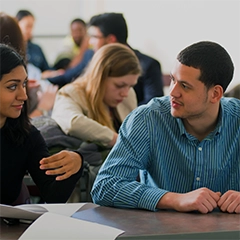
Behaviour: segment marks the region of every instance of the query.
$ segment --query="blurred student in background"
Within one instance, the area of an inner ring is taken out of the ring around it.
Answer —
[[[19,10],[16,15],[16,17],[18,21],[20,27],[27,47],[26,51],[27,55],[27,61],[32,64],[39,68],[42,72],[49,69],[50,68],[47,61],[45,56],[40,46],[32,42],[32,34],[34,26],[35,21],[35,17],[34,16],[30,11],[26,10]]]
[[[132,88],[137,84],[137,80],[141,74],[141,67],[138,59],[133,51],[128,47],[118,43],[113,44],[109,44],[103,47],[96,52],[89,64],[84,75],[78,78],[73,82],[65,86],[59,90],[53,108],[52,117],[59,125],[65,133],[83,140],[100,144],[104,146],[111,147],[115,144],[118,135],[117,132],[122,122],[131,111],[137,107],[137,101],[135,92]]]
[[[58,87],[44,81],[41,82],[41,75],[39,76],[40,70],[36,67],[27,61],[26,52],[26,47],[21,30],[15,18],[3,12],[0,12],[0,31],[1,33],[0,38],[0,42],[11,46],[23,57],[26,62],[28,75],[28,81],[29,111],[29,116],[32,117],[41,116],[41,115],[50,113],[52,109]],[[41,88],[45,85],[45,89]],[[45,83],[42,85],[40,84]]]
[[[159,62],[155,59],[136,50],[130,47],[127,42],[128,34],[128,30],[126,22],[122,13],[106,13],[98,15],[94,16],[90,19],[88,32],[89,34],[89,42],[94,52],[95,52],[103,46],[110,43],[120,43],[127,46],[132,49],[138,58],[140,62],[143,72],[137,83],[134,87],[137,97],[138,105],[144,104],[154,97],[164,96],[163,87],[163,82],[162,77],[161,66]],[[61,75],[51,78],[47,79],[52,83],[61,86],[74,80],[78,76],[83,73],[83,71],[92,57],[93,53],[91,50],[87,50],[81,62],[75,67],[66,71],[63,75]]]
[[[160,63],[155,59],[149,56],[144,54],[137,50],[131,48],[127,42],[128,35],[128,31],[127,24],[124,17],[122,13],[105,13],[94,16],[90,19],[88,32],[90,39],[90,43],[93,48],[95,52],[104,45],[110,43],[114,42],[118,42],[127,46],[132,49],[138,58],[140,62],[143,72],[137,83],[134,87],[137,96],[138,104],[139,105],[145,104],[154,97],[158,97],[163,96],[163,85],[161,69]]]
[[[88,41],[86,28],[86,24],[83,19],[77,18],[73,20],[72,19],[70,26],[70,35],[66,36],[63,41],[61,45],[60,52],[57,57],[55,61],[55,63],[53,67],[55,69],[65,69],[70,68],[75,66],[81,61],[86,49],[88,48]]]

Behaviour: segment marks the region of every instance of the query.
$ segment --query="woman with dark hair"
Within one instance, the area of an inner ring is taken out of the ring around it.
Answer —
[[[76,183],[81,176],[82,168],[82,160],[78,153],[74,152],[64,151],[50,157],[47,147],[43,138],[40,133],[30,122],[28,116],[27,100],[26,87],[28,79],[25,63],[23,57],[12,48],[4,44],[0,44],[0,93],[0,144],[1,148],[0,171],[1,180],[0,185],[0,203],[5,204],[14,205],[14,204],[21,192],[22,182],[24,175],[28,172],[39,189],[42,197],[44,201],[49,203],[66,202],[74,189]]]
[[[27,61],[26,56],[26,51],[25,44],[21,30],[16,19],[13,17],[3,12],[0,12],[0,43],[4,43],[13,47],[26,61],[27,70],[28,74],[28,83],[29,111],[29,115],[31,118],[43,115],[43,113],[49,113],[52,109],[58,87],[55,86],[46,81],[41,81],[41,71],[36,67]],[[39,92],[41,94],[39,97]]]

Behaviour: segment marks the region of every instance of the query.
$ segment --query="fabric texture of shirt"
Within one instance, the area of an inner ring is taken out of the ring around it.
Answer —
[[[107,206],[148,209],[154,211],[158,202],[165,193],[169,192],[185,193],[202,187],[206,187],[215,192],[220,192],[223,194],[229,190],[233,190],[240,191],[240,100],[232,98],[222,98],[220,104],[220,108],[217,126],[204,140],[200,141],[186,131],[181,119],[172,117],[170,111],[170,104],[169,97],[163,97],[159,98],[155,98],[146,105],[141,106],[134,110],[126,119],[121,126],[117,142],[102,166],[95,181],[91,194],[94,202],[98,204]],[[139,174],[139,169],[141,182],[136,181]]]
[[[35,182],[41,193],[41,197],[48,203],[63,203],[67,201],[71,194],[76,184],[82,173],[83,167],[78,172],[67,179],[62,181],[55,181],[56,176],[45,175],[45,170],[41,170],[39,162],[43,157],[48,157],[49,153],[43,138],[38,130],[33,125],[28,137],[22,146],[17,146],[7,137],[4,129],[5,125],[0,131],[0,145],[1,149],[0,170],[0,203],[11,205],[17,198],[21,190],[22,181],[27,170],[29,172],[34,182]]]
[[[41,48],[41,47],[34,43],[30,41],[28,41],[27,46],[27,61],[40,69],[42,72],[46,70],[49,70],[50,68],[47,61],[45,56]]]

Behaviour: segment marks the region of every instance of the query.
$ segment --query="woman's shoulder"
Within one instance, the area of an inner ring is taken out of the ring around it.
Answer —
[[[53,115],[57,114],[55,113],[57,112],[62,114],[60,115],[64,114],[63,108],[67,107],[69,111],[69,108],[71,104],[73,108],[77,106],[77,108],[81,108],[83,112],[84,111],[87,111],[88,107],[85,91],[79,87],[78,86],[77,84],[71,84],[73,83],[66,85],[58,91],[55,102],[53,110]]]
[[[75,84],[71,83],[68,83],[70,84],[66,84],[64,87],[60,88],[58,92],[61,94],[69,95],[71,96],[72,94],[76,94],[82,90],[74,83]]]
[[[40,131],[33,125],[31,124],[30,128],[29,135],[30,138],[34,137],[38,135],[41,135]]]
[[[58,95],[64,96],[72,98],[75,102],[79,102],[79,101],[81,102],[85,100],[85,94],[83,90],[84,89],[82,89],[75,83],[71,83],[69,84],[68,84],[63,87],[58,91]]]

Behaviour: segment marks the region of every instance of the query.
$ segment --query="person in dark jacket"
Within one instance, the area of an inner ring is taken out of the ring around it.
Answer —
[[[117,42],[122,44],[127,45],[131,48],[127,43],[128,31],[126,22],[122,13],[104,13],[102,14],[96,15],[91,18],[88,24],[88,30],[90,39],[89,42],[93,50],[88,50],[85,54],[83,61],[74,68],[68,70],[62,75],[47,79],[52,83],[61,86],[72,81],[83,72],[84,68],[86,67],[92,56],[98,49],[104,45],[109,43],[113,43]],[[144,54],[137,50],[133,49],[139,60],[144,73],[139,77],[138,82],[134,87],[137,96],[138,104],[139,105],[145,104],[154,97],[159,97],[164,95],[163,88],[163,82],[160,62],[149,56]]]
[[[21,29],[24,39],[27,44],[27,59],[28,63],[31,63],[38,68],[43,72],[50,69],[49,65],[41,47],[35,43],[32,42],[32,32],[34,25],[35,21],[35,17],[34,16],[30,11],[26,10],[19,10],[16,15],[16,18]]]

